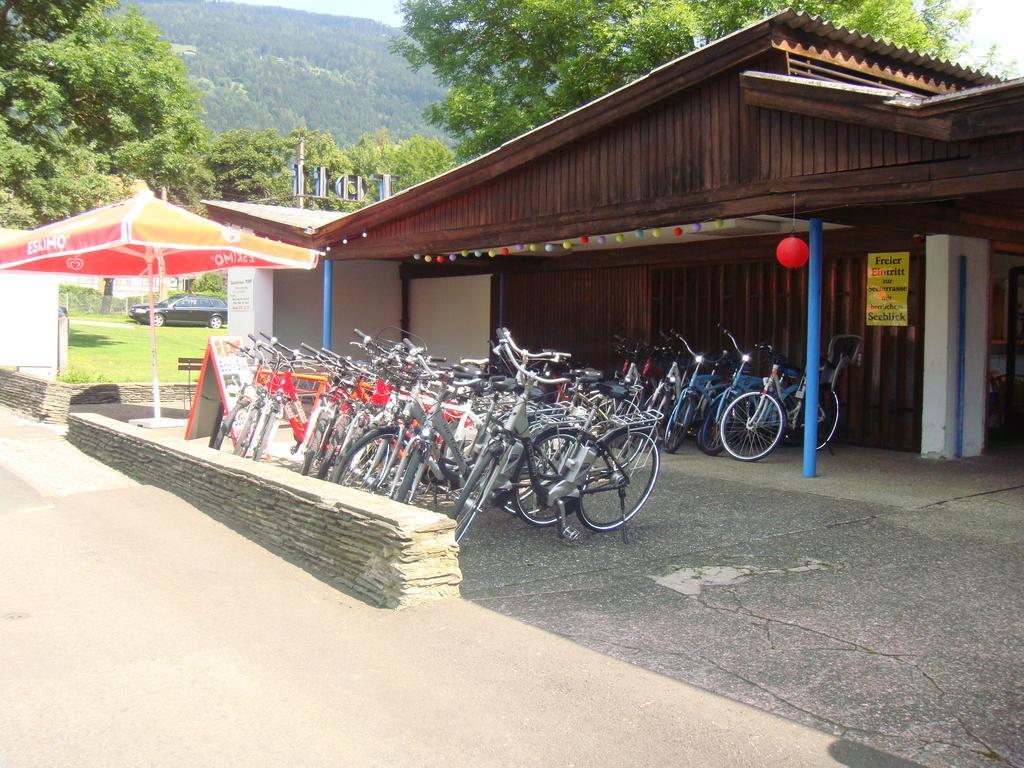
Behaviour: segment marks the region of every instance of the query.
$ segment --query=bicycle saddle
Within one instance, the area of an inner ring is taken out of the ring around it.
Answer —
[[[578,381],[585,384],[593,384],[599,382],[603,377],[602,371],[592,368],[578,368],[570,371],[569,374]]]
[[[514,392],[518,384],[514,378],[505,376],[492,376],[489,381],[491,389],[498,392],[509,393]]]
[[[629,393],[627,387],[622,384],[612,381],[601,381],[595,387],[596,391],[604,395],[617,400],[627,397]]]

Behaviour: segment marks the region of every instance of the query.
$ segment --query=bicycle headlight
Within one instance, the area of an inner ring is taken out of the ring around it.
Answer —
[[[701,364],[704,362],[704,356],[702,355],[698,355],[694,358],[696,363]]]
[[[750,359],[750,355],[746,354],[743,354],[741,358],[743,362],[749,362],[751,358]]]

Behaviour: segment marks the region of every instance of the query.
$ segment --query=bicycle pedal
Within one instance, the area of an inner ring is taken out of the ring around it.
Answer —
[[[567,525],[560,529],[560,535],[563,540],[568,543],[578,543],[582,538],[581,532],[575,526]]]

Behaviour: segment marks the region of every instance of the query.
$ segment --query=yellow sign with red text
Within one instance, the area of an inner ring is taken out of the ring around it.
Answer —
[[[871,326],[908,326],[908,305],[910,256],[909,252],[868,253],[866,291],[866,325]]]

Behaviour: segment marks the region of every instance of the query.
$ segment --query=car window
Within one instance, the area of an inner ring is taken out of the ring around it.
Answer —
[[[211,304],[214,308],[221,309],[225,309],[227,306],[226,302],[222,299],[218,297],[212,297],[210,300]]]
[[[191,308],[196,306],[196,299],[192,298],[184,298],[175,303],[175,308]]]
[[[205,308],[211,308],[213,305],[210,299],[203,297],[197,297],[195,300],[198,307]]]

